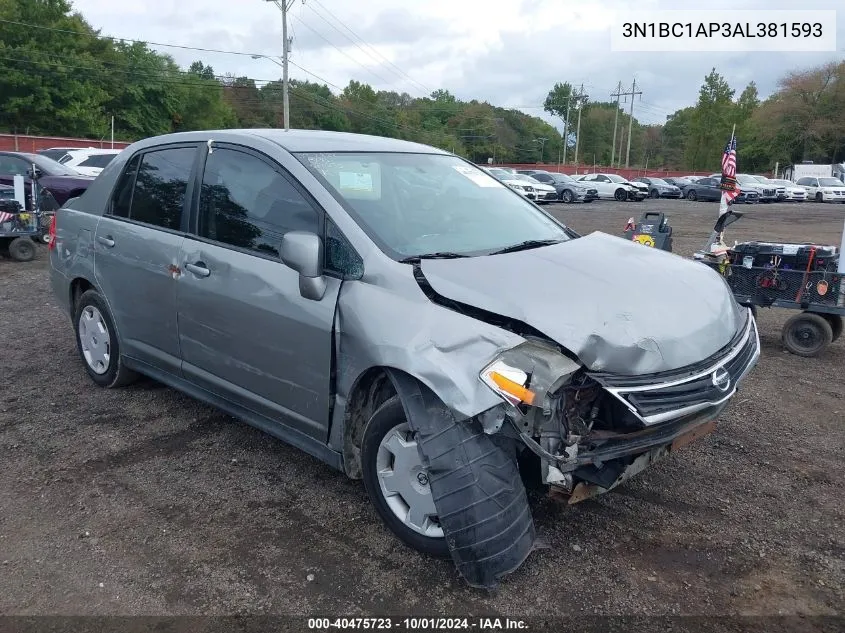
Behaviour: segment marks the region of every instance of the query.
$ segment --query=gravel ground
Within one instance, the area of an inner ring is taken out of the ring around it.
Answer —
[[[97,388],[87,377],[76,354],[72,329],[56,308],[48,287],[46,249],[34,263],[0,262],[0,302],[3,381],[0,396],[0,615],[113,614],[334,614],[530,615],[625,614],[842,614],[845,603],[845,496],[842,488],[845,338],[818,359],[797,358],[782,350],[779,328],[790,313],[762,310],[760,317],[762,360],[712,433],[608,495],[569,508],[540,497],[533,504],[538,533],[548,547],[537,551],[494,592],[472,590],[463,583],[450,562],[429,559],[404,548],[379,523],[360,482],[351,481],[308,456],[187,397],[149,381],[111,392]],[[690,254],[705,241],[717,213],[715,204],[661,201],[549,207],[576,230],[620,233],[627,217],[649,207],[666,211],[675,230],[675,253]],[[729,229],[729,239],[763,239],[839,243],[845,205],[747,206],[748,216]]]

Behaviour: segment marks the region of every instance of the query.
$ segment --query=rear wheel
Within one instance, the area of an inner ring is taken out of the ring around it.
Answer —
[[[387,527],[401,540],[413,549],[434,556],[445,557],[449,555],[448,546],[438,519],[429,483],[428,473],[424,468],[418,451],[416,439],[410,429],[405,417],[404,409],[398,396],[394,396],[382,405],[371,417],[365,429],[361,448],[362,470],[364,485],[376,511]]]
[[[620,188],[615,191],[614,195],[614,199],[621,202],[627,200],[627,192],[624,188]]]
[[[697,199],[697,195],[694,189],[687,192],[687,199],[691,201],[696,201]]]
[[[572,191],[566,189],[561,192],[561,196],[560,198],[562,202],[569,204],[573,202],[574,198]]]
[[[74,322],[76,326],[77,342],[78,351],[88,373],[94,382],[103,387],[112,388],[127,385],[137,379],[137,374],[124,366],[120,351],[120,346],[117,334],[112,318],[103,298],[94,290],[88,290],[82,294],[76,305]]]
[[[11,241],[8,247],[9,254],[12,259],[21,262],[25,262],[32,261],[36,255],[35,243],[28,237],[18,237]]]
[[[794,354],[805,357],[814,357],[823,351],[833,340],[833,331],[831,325],[826,318],[818,314],[809,312],[803,312],[790,318],[783,327],[782,339],[787,350]]]

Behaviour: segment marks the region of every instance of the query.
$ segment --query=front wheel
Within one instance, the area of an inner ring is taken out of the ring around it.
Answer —
[[[823,202],[823,195],[821,192],[817,192],[815,197],[815,201],[820,203]]]
[[[694,189],[687,192],[687,199],[691,201],[696,201],[697,199],[697,195]]]
[[[660,196],[659,192],[655,189],[656,190],[651,190],[650,194],[650,198],[654,199],[658,199]]]
[[[814,357],[821,353],[833,340],[833,331],[831,325],[825,318],[818,314],[809,312],[804,312],[791,317],[785,324],[782,331],[782,340],[788,351],[796,355],[806,357]]]
[[[448,545],[438,518],[429,483],[429,476],[423,465],[417,446],[417,442],[406,420],[404,410],[398,396],[394,396],[378,408],[369,421],[365,429],[361,448],[362,474],[365,487],[376,511],[384,523],[399,539],[412,548],[423,553],[439,557],[449,557]]]
[[[614,197],[616,201],[618,201],[622,202],[626,200],[628,196],[626,190],[621,188],[620,188],[615,191]]]
[[[567,204],[571,204],[574,199],[573,192],[567,189],[562,191],[561,196],[561,201]]]

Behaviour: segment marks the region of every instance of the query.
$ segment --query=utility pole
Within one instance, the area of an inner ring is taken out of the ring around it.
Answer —
[[[541,145],[540,163],[543,163],[544,155],[544,142],[549,139],[546,137],[541,137],[536,139],[535,138],[535,142],[539,142]]]
[[[571,104],[573,95],[571,87],[570,88],[570,94],[567,98],[567,112],[566,117],[564,121],[563,146],[563,164],[566,165],[566,158],[568,143],[568,138],[569,128],[568,128]]]
[[[581,114],[583,109],[583,105],[586,99],[586,95],[584,93],[584,88],[582,82],[579,92],[577,101],[578,113],[576,136],[576,140],[574,164],[577,166],[578,156],[580,141],[580,134]]]
[[[622,95],[622,88],[621,81],[619,81],[616,92],[610,95],[617,98],[616,102],[614,126],[612,146],[612,153],[610,165],[612,168],[613,166],[615,158],[616,141],[618,118],[620,103],[620,99]]]
[[[295,0],[265,0],[273,3],[281,10],[282,16],[283,52],[283,110],[284,128],[286,131],[290,129],[289,106],[289,82],[288,61],[291,41],[288,36],[287,13]]]
[[[626,162],[625,160],[626,169],[629,168],[629,163],[631,140],[634,100],[636,95],[640,95],[643,93],[636,90],[636,79],[634,78],[630,95],[631,95],[631,102],[629,116],[629,124],[626,155]]]

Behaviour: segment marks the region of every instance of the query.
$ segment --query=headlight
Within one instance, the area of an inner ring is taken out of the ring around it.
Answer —
[[[523,187],[521,185],[511,184],[510,187],[516,190],[522,191],[523,189]]]
[[[547,394],[555,391],[576,372],[580,369],[580,365],[549,345],[528,341],[501,353],[495,359],[482,369],[479,375],[480,380],[504,400],[513,406],[524,405],[544,407]]]

